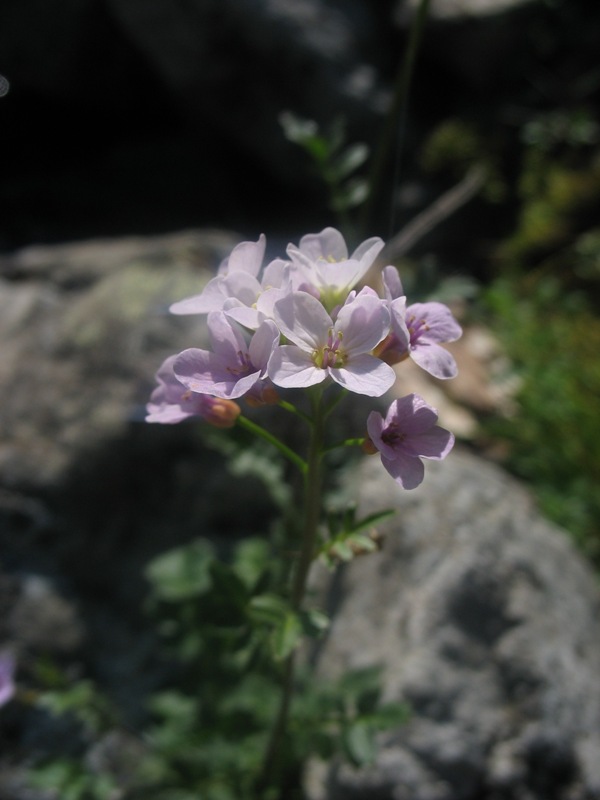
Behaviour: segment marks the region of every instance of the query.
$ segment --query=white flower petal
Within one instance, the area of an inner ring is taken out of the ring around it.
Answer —
[[[374,397],[379,397],[391,388],[396,379],[396,374],[390,366],[371,355],[363,354],[355,357],[343,367],[337,368],[328,368],[328,372],[337,383],[352,392]]]
[[[376,296],[364,293],[358,294],[355,300],[341,308],[338,314],[335,326],[336,331],[343,331],[342,348],[349,355],[369,352],[379,344],[389,331],[390,315],[385,302]]]
[[[334,326],[330,316],[320,302],[311,295],[305,292],[295,292],[282,298],[274,304],[274,316],[281,332],[292,342],[302,349],[312,354],[326,343],[329,330]]]
[[[268,364],[268,375],[276,385],[286,388],[300,388],[320,383],[327,378],[327,371],[316,367],[307,353],[294,345],[286,345],[275,348]]]

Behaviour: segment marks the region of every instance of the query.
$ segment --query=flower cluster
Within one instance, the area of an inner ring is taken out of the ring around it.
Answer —
[[[175,423],[194,415],[222,428],[234,425],[241,410],[236,401],[243,397],[251,406],[278,402],[282,391],[330,383],[359,394],[379,398],[391,388],[397,376],[392,366],[409,357],[435,377],[445,379],[456,376],[456,364],[451,354],[440,344],[458,339],[462,330],[446,306],[433,302],[408,305],[396,267],[388,266],[382,270],[382,296],[369,286],[357,289],[385,244],[378,236],[364,241],[350,256],[343,236],[332,227],[303,237],[298,246],[289,244],[286,258],[277,258],[264,265],[266,241],[263,235],[255,242],[244,242],[236,246],[201,293],[171,305],[172,314],[207,314],[210,349],[190,348],[165,360],[157,374],[158,384],[148,404],[147,422]],[[420,457],[443,459],[453,445],[453,435],[436,426],[437,413],[420,398],[411,395],[393,403],[385,419],[375,411],[368,417],[368,445],[380,452],[384,466],[405,489],[419,485],[424,474]]]

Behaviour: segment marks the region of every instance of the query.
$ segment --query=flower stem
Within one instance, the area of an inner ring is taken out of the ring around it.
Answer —
[[[301,473],[305,475],[308,467],[307,462],[275,436],[268,431],[241,414],[237,420],[238,423],[255,435],[265,440],[274,446],[288,459],[297,466]]]
[[[349,438],[339,442],[327,447],[323,452],[324,454],[343,447],[355,447],[353,446],[362,447],[365,442],[365,437],[360,437],[358,438]]]
[[[369,191],[366,203],[363,207],[358,231],[364,232],[372,224],[376,209],[376,203],[381,202],[382,184],[385,177],[390,173],[394,176],[389,190],[392,196],[391,202],[390,237],[394,227],[394,208],[393,193],[398,183],[401,150],[404,138],[410,87],[419,46],[427,18],[430,0],[420,0],[410,26],[408,40],[396,80],[394,95],[384,123],[379,142],[372,159],[368,181]]]
[[[299,611],[304,598],[310,567],[315,556],[318,527],[321,514],[322,487],[321,476],[321,460],[323,452],[323,438],[325,414],[322,401],[322,391],[317,391],[313,396],[313,414],[310,440],[304,476],[304,520],[299,555],[292,575],[291,598],[291,606],[294,611]],[[263,789],[274,785],[281,767],[278,758],[285,739],[291,701],[294,687],[295,654],[293,651],[284,661],[282,679],[280,703],[265,754],[261,773],[257,787]]]
[[[283,400],[279,400],[278,405],[282,408],[289,412],[294,414],[310,424],[312,424],[311,418],[291,403]]]

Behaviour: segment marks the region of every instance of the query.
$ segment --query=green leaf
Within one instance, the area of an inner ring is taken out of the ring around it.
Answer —
[[[149,699],[148,706],[151,712],[164,719],[170,726],[174,726],[177,730],[192,731],[197,722],[197,705],[194,699],[180,692],[172,690],[156,693]]]
[[[253,621],[270,625],[277,625],[281,623],[289,611],[289,606],[283,599],[276,595],[266,593],[252,598],[247,608],[248,614]]]
[[[375,688],[379,689],[381,684],[381,676],[382,670],[379,665],[365,667],[349,670],[342,675],[339,682],[339,690],[342,695],[356,698],[367,692]]]
[[[357,179],[350,182],[338,190],[331,202],[331,206],[334,211],[341,211],[361,205],[367,199],[369,191],[369,186],[367,181],[362,179]]]
[[[214,548],[207,540],[199,539],[191,543],[171,550],[152,560],[146,567],[145,574],[148,580],[152,583],[155,593],[162,599],[169,601],[177,601],[199,596],[206,593],[212,586],[210,568],[214,558]]]
[[[352,529],[348,532],[353,534],[358,532],[375,526],[379,523],[393,516],[397,512],[393,509],[389,509],[373,513],[353,524]]]
[[[344,732],[343,737],[343,744],[347,754],[351,761],[355,766],[363,766],[373,763],[376,755],[375,738],[375,733],[371,725],[366,721],[359,719],[348,727]]]
[[[275,659],[281,661],[287,658],[293,651],[299,643],[303,633],[303,627],[299,616],[296,612],[289,611],[281,623],[276,626],[271,637],[271,642]]]
[[[318,124],[313,120],[302,118],[289,111],[285,111],[280,114],[279,121],[283,129],[285,137],[290,141],[294,143],[303,145],[308,141],[315,138],[318,134]]]
[[[369,155],[369,149],[367,145],[363,143],[356,143],[346,148],[331,166],[331,172],[335,179],[340,180],[345,178],[365,163]]]
[[[328,550],[328,555],[343,561],[347,562],[352,560],[354,556],[353,549],[343,540],[334,542]]]
[[[376,551],[378,548],[378,543],[371,537],[360,534],[351,534],[346,541],[351,548],[354,556],[361,555]]]
[[[319,610],[315,609],[304,611],[300,616],[300,618],[304,634],[311,637],[315,638],[323,634],[328,628],[330,624],[330,619],[326,614]]]
[[[212,587],[217,596],[223,599],[223,601],[227,606],[242,610],[246,607],[248,600],[249,594],[245,584],[231,566],[215,560],[210,565],[210,576],[212,580]]]
[[[257,538],[250,538],[242,540],[236,547],[233,560],[233,568],[238,576],[244,583],[249,590],[253,589],[268,567],[271,554],[271,549],[269,544],[265,539]]]
[[[406,724],[409,720],[411,716],[411,708],[405,703],[397,702],[393,703],[391,702],[377,708],[371,715],[372,724],[380,731],[388,730]]]

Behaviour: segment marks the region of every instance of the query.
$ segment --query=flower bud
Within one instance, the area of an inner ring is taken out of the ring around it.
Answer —
[[[205,408],[202,415],[205,420],[210,424],[218,428],[230,428],[234,426],[238,417],[241,412],[241,408],[236,402],[227,399],[212,397],[207,397]]]
[[[367,436],[364,440],[362,445],[362,449],[365,454],[369,455],[373,455],[379,452],[378,449],[370,438]]]
[[[267,386],[258,392],[252,391],[246,395],[245,399],[248,405],[253,408],[265,405],[274,405],[278,403],[280,399],[280,396],[276,389],[272,386]]]

